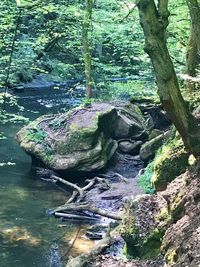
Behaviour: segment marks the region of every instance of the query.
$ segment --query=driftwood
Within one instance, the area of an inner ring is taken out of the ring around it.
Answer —
[[[126,183],[128,183],[128,179],[120,174],[115,172],[113,173],[109,174],[111,175],[103,174],[99,174],[99,176],[106,178],[111,178],[116,176],[118,178],[122,181]]]
[[[68,215],[64,216],[65,213],[60,213],[60,211],[64,212],[65,211],[88,211],[101,216],[116,220],[120,220],[122,219],[120,215],[111,213],[110,211],[105,211],[101,209],[94,207],[87,203],[83,204],[73,203],[69,204],[67,204],[59,207],[51,211],[51,213],[61,217],[69,217],[70,214],[66,214]],[[83,216],[83,219],[87,217],[89,219],[94,217]]]
[[[74,190],[70,198],[66,202],[65,204],[58,207],[54,209],[50,210],[49,214],[68,219],[91,220],[99,220],[93,216],[93,217],[83,213],[87,211],[92,213],[98,215],[112,219],[117,220],[121,220],[121,216],[117,214],[111,213],[110,211],[106,211],[93,206],[88,203],[83,202],[86,192],[92,188],[97,184],[100,185],[100,189],[106,190],[110,189],[109,183],[104,178],[100,177],[95,177],[91,179],[86,180],[87,184],[83,187],[81,187],[76,184],[70,182],[56,175],[50,170],[38,168],[38,174],[44,177],[43,180],[50,181],[56,183],[58,182],[73,189]],[[119,174],[115,173],[113,175],[117,176],[117,177],[126,182],[128,180]],[[102,175],[101,176],[108,177],[110,176]]]
[[[80,215],[73,214],[69,213],[70,214],[66,213],[55,212],[54,214],[57,218],[58,217],[69,219],[73,219],[86,220],[98,220],[98,218],[88,216]]]

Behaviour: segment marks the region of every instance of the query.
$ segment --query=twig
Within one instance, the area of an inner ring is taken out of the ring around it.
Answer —
[[[65,259],[65,258],[69,253],[73,247],[79,235],[81,228],[81,226],[79,226],[75,236],[71,242],[69,243],[71,243],[69,247],[65,253],[61,258],[61,260]]]
[[[75,184],[74,184],[63,179],[57,176],[53,175],[51,175],[51,179],[53,179],[62,183],[72,188],[77,190],[79,193],[81,198],[82,196],[83,198],[84,192],[84,190],[80,187]]]
[[[77,191],[73,191],[72,195],[71,196],[66,203],[67,204],[68,204],[72,203],[77,196],[78,192]]]

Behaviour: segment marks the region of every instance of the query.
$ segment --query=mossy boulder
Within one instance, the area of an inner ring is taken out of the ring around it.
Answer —
[[[152,181],[154,188],[155,186],[156,191],[161,191],[167,188],[168,183],[175,179],[178,176],[185,171],[188,165],[188,157],[189,157],[188,153],[185,149],[183,144],[181,140],[176,139],[170,143],[164,145],[159,152],[156,157],[154,163],[154,173],[152,177]]]
[[[126,243],[124,251],[127,255],[137,258],[138,257],[142,259],[153,259],[157,257],[160,253],[160,248],[165,231],[164,227],[160,227],[159,221],[156,220],[159,211],[164,203],[163,199],[160,199],[160,203],[155,201],[156,197],[152,196],[144,195],[134,200],[130,200],[130,201],[127,205],[126,211],[123,217],[123,219],[119,227],[119,231]]]
[[[76,172],[89,172],[103,168],[115,152],[118,146],[117,141],[113,139],[117,136],[115,131],[121,119],[118,113],[118,109],[111,104],[101,103],[96,103],[86,108],[75,108],[68,112],[61,114],[42,116],[20,130],[17,135],[17,139],[23,149],[34,158],[38,159],[44,163],[48,167],[55,170],[71,171]],[[135,133],[139,133],[142,128],[142,125],[137,132],[135,129]],[[133,134],[131,130],[129,134]]]
[[[164,134],[161,134],[146,142],[141,146],[140,151],[140,158],[145,162],[151,159],[155,156],[156,151],[161,147],[165,139]]]

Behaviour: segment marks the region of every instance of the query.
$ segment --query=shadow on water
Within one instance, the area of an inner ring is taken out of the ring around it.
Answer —
[[[48,217],[46,213],[46,209],[58,206],[66,201],[66,194],[56,189],[52,184],[48,184],[40,180],[30,171],[31,167],[31,159],[20,148],[15,139],[15,134],[24,124],[14,124],[8,123],[1,126],[1,130],[8,139],[0,140],[1,147],[0,152],[0,201],[1,205],[0,212],[0,267],[60,267],[64,265],[63,259],[66,251],[69,246],[70,241],[76,233],[79,226],[75,225],[70,222],[62,222],[52,217]],[[28,97],[19,99],[20,104],[27,108],[23,115],[32,119],[42,114],[51,112],[56,110],[48,107],[43,100],[39,101],[39,97],[29,99]],[[91,242],[85,243],[81,236],[81,231],[77,241],[78,247],[75,245],[73,254],[77,254],[81,252],[81,242],[84,243],[84,250],[89,246],[93,246]],[[70,104],[70,100],[61,98],[60,101],[61,105],[68,103],[67,107],[80,103],[80,99]],[[37,109],[39,114],[31,113]],[[57,104],[60,98],[55,98]],[[38,105],[34,105],[36,98]],[[52,99],[50,99],[51,106],[53,104]],[[60,105],[56,105],[58,110]]]

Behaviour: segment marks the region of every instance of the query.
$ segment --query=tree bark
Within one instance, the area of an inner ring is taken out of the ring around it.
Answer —
[[[168,0],[159,0],[157,6],[153,0],[140,0],[137,4],[139,12],[141,25],[143,29],[145,37],[145,50],[149,55],[155,72],[158,89],[158,93],[162,104],[168,115],[176,127],[182,138],[187,149],[197,157],[200,156],[200,129],[195,119],[189,111],[189,107],[184,100],[181,94],[178,81],[170,55],[167,47],[166,34],[166,29],[168,25],[168,19],[169,15],[168,6]]]
[[[187,3],[191,19],[192,23],[192,28],[193,28],[196,40],[198,49],[199,52],[200,50],[200,6],[197,0],[187,0]]]
[[[82,31],[83,51],[83,55],[85,67],[86,88],[86,96],[89,100],[92,96],[93,83],[92,72],[92,61],[90,48],[89,35],[89,30],[91,22],[92,14],[92,12],[93,0],[86,0],[85,3],[85,11],[83,20]]]
[[[190,81],[190,77],[195,77],[196,75],[196,70],[198,63],[198,49],[197,45],[196,36],[192,26],[191,24],[190,34],[187,51],[186,56],[186,70],[189,77],[188,76],[188,80],[185,81],[185,86],[189,91],[193,91],[195,88],[195,82],[191,80]]]

